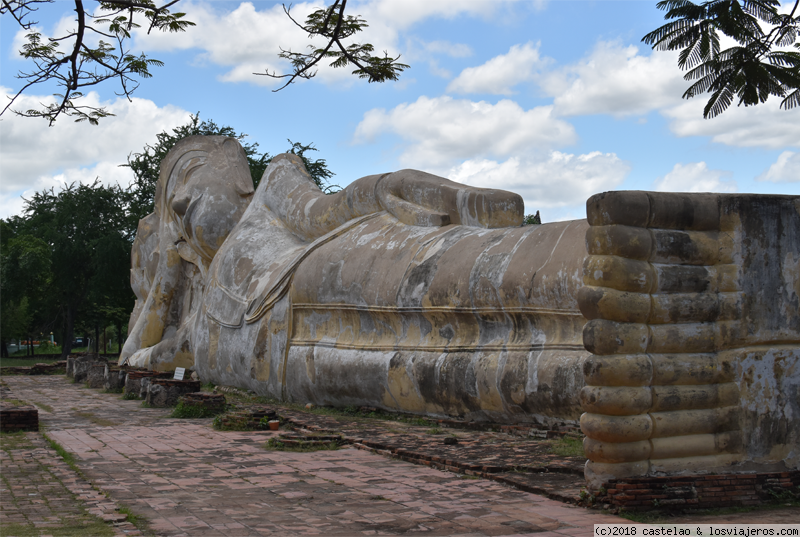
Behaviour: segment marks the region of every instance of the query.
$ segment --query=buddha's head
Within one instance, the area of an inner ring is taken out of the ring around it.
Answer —
[[[185,241],[191,249],[207,262],[212,259],[231,231],[241,218],[252,198],[254,190],[246,155],[237,139],[221,136],[191,136],[180,141],[171,150],[162,162],[156,204],[162,217],[175,223],[181,236],[178,242]]]

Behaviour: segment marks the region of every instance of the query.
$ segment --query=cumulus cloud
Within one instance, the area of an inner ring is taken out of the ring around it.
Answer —
[[[507,54],[499,55],[479,66],[464,69],[457,78],[448,85],[447,92],[462,93],[479,93],[509,95],[513,93],[513,87],[522,82],[533,79],[539,69],[551,61],[541,57],[539,51],[540,43],[534,44],[530,43],[513,45]]]
[[[780,109],[780,99],[773,98],[766,103],[751,107],[732,106],[721,115],[711,120],[703,119],[702,112],[709,96],[705,94],[689,100],[681,99],[689,83],[683,79],[684,72],[677,67],[677,54],[672,52],[653,52],[648,55],[641,54],[636,46],[624,46],[618,42],[606,42],[600,41],[588,56],[578,62],[544,74],[537,79],[543,91],[554,98],[554,115],[567,116],[594,114],[610,114],[618,117],[643,114],[656,110],[670,120],[669,129],[678,137],[709,136],[713,142],[734,146],[777,149],[789,146],[800,147],[800,124],[794,112]]]
[[[462,43],[454,43],[442,40],[432,41],[425,41],[413,36],[405,41],[405,51],[402,57],[404,63],[415,65],[422,63],[427,63],[430,71],[433,75],[448,79],[452,77],[452,73],[448,70],[440,66],[437,58],[443,56],[448,56],[452,58],[462,58],[470,56],[473,54],[471,47]],[[405,80],[401,79],[400,84]]]
[[[447,166],[454,160],[492,156],[507,156],[560,146],[574,142],[576,135],[572,125],[554,117],[550,106],[538,107],[526,111],[513,101],[503,99],[496,104],[453,99],[447,96],[432,98],[423,96],[413,103],[404,103],[391,110],[375,109],[366,112],[355,133],[355,142],[367,142],[384,133],[393,133],[410,143],[399,157],[404,164],[422,169]]]
[[[220,3],[202,2],[181,2],[181,8],[196,25],[185,32],[173,33],[153,32],[147,36],[143,30],[135,31],[135,48],[152,51],[199,49],[198,59],[231,68],[220,79],[230,82],[244,82],[273,87],[284,82],[265,76],[257,76],[252,73],[275,72],[280,74],[290,72],[291,65],[277,56],[281,48],[306,52],[308,45],[324,45],[324,39],[311,39],[288,18],[279,3],[259,11],[251,2],[243,2],[231,11],[220,9]],[[370,24],[359,36],[360,41],[374,44],[379,51],[387,50],[390,55],[398,56],[399,32],[427,18],[452,18],[460,15],[485,17],[490,15],[502,3],[495,0],[484,0],[465,2],[432,2],[428,0],[384,0],[376,2],[361,2],[348,7],[348,12],[360,14]],[[332,69],[327,62],[320,62],[317,77],[324,82],[350,84],[356,80],[350,73],[351,69]],[[310,13],[322,7],[319,3],[303,2],[292,5],[291,14],[301,24]],[[469,51],[462,46],[448,46],[442,41],[432,46],[452,55],[464,54]]]
[[[129,169],[117,167],[125,163],[128,153],[139,151],[148,143],[152,143],[157,133],[187,122],[191,114],[175,106],[158,107],[152,101],[136,98],[130,103],[125,99],[118,99],[112,102],[101,102],[97,94],[92,92],[83,99],[83,103],[93,106],[107,106],[115,116],[103,119],[98,126],[74,122],[66,117],[61,118],[54,127],[48,127],[47,121],[20,117],[9,114],[3,117],[3,127],[0,131],[0,171],[2,178],[0,185],[0,218],[18,213],[22,205],[20,195],[30,196],[33,192],[75,181],[90,183],[97,178],[104,184],[120,183],[125,187],[133,177]],[[52,96],[22,95],[13,107],[24,110],[52,100]],[[8,88],[0,87],[0,100],[6,100],[11,92]]]
[[[800,147],[800,123],[794,110],[780,110],[780,99],[771,99],[765,103],[749,107],[739,107],[734,104],[722,114],[710,120],[703,119],[702,112],[708,97],[700,96],[675,107],[662,111],[665,116],[671,119],[670,130],[679,137],[694,136],[710,136],[712,141],[732,146],[780,149],[789,146]]]
[[[437,54],[442,54],[456,58],[470,57],[473,53],[471,47],[462,43],[454,43],[447,41],[436,40],[438,41],[424,42],[423,47],[429,52]]]
[[[619,187],[631,169],[630,165],[613,153],[594,152],[580,155],[552,151],[547,157],[512,157],[503,162],[484,159],[471,159],[451,168],[446,176],[452,180],[472,186],[503,189],[519,193],[524,199],[527,213],[543,208],[559,208],[582,205],[590,195]]]
[[[378,0],[376,1],[363,1],[355,4],[352,8],[352,13],[360,13],[369,23],[371,27],[373,23],[391,27],[397,30],[401,30],[429,18],[439,18],[450,19],[463,15],[484,18],[491,16],[500,6],[514,2],[516,0],[471,0],[467,2],[436,1],[426,0]]]
[[[301,30],[286,16],[281,5],[276,4],[259,12],[252,3],[243,2],[231,11],[219,9],[221,4],[201,2],[181,3],[181,9],[196,26],[176,33],[152,32],[146,35],[146,28],[134,31],[135,47],[150,52],[195,49],[200,51],[197,60],[231,68],[228,72],[221,76],[221,80],[231,82],[244,81],[259,85],[271,87],[282,84],[279,80],[264,76],[257,76],[252,73],[277,72],[282,73],[290,71],[288,63],[277,58],[281,47],[292,50],[305,52],[308,45],[320,45],[322,40],[309,40],[306,33]],[[292,5],[291,13],[296,20],[303,22],[310,13],[321,6],[305,2]],[[320,69],[320,78],[336,76],[332,69]]]
[[[547,94],[553,97],[557,115],[611,114],[617,116],[640,114],[679,103],[687,84],[676,64],[676,53],[656,52],[646,56],[640,54],[636,46],[624,46],[618,42],[606,42],[600,41],[588,56],[575,64],[550,72],[541,78],[540,85]]]
[[[800,182],[800,153],[796,153],[791,151],[784,151],[779,156],[776,162],[770,166],[770,168],[756,178],[758,181],[779,182]]]
[[[654,186],[655,190],[665,192],[737,192],[737,186],[735,181],[722,179],[732,175],[730,171],[708,169],[706,162],[684,164],[677,163],[670,172],[655,181]]]

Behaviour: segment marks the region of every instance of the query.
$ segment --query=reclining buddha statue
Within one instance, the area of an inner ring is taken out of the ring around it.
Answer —
[[[141,221],[132,254],[132,285],[137,297],[120,363],[160,370],[191,368],[205,381],[244,388],[282,400],[335,406],[360,405],[420,414],[509,423],[580,424],[586,436],[587,475],[594,484],[610,477],[758,466],[766,468],[799,467],[798,429],[788,425],[800,412],[800,199],[786,196],[613,192],[590,197],[586,220],[522,226],[524,205],[516,193],[465,186],[421,171],[407,170],[363,177],[332,196],[319,191],[296,154],[275,156],[255,190],[244,151],[234,138],[192,136],[177,143],[162,163],[153,213]]]

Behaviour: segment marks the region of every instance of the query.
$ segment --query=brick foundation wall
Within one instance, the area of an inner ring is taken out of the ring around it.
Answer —
[[[800,493],[800,471],[793,470],[779,473],[763,473],[633,478],[613,480],[605,484],[606,496],[598,499],[629,510],[671,509],[735,507],[761,504],[775,499],[775,495],[788,491],[796,495]]]
[[[0,431],[6,432],[27,431],[39,431],[38,413],[38,409],[32,406],[10,407],[0,407]]]

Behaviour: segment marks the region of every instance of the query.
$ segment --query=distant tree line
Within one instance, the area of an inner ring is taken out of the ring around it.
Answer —
[[[160,162],[177,141],[189,135],[223,135],[237,138],[244,148],[256,186],[272,157],[267,153],[259,153],[258,144],[245,142],[246,135],[211,121],[200,121],[198,113],[187,124],[157,135],[155,145],[146,145],[141,153],[131,153],[125,166],[132,168],[135,179],[129,187],[105,186],[97,180],[92,185],[72,184],[58,191],[53,188],[36,193],[25,201],[23,214],[0,220],[0,350],[3,356],[8,356],[7,344],[11,339],[26,340],[48,339],[51,332],[62,346],[62,358],[70,354],[75,334],[92,335],[97,346],[100,331],[108,326],[115,325],[120,348],[124,339],[123,333],[135,300],[130,284],[130,253],[139,220],[152,212]],[[289,151],[300,156],[318,186],[327,193],[339,189],[327,182],[333,175],[324,159],[311,160],[305,153],[317,150],[312,146],[289,141]]]

